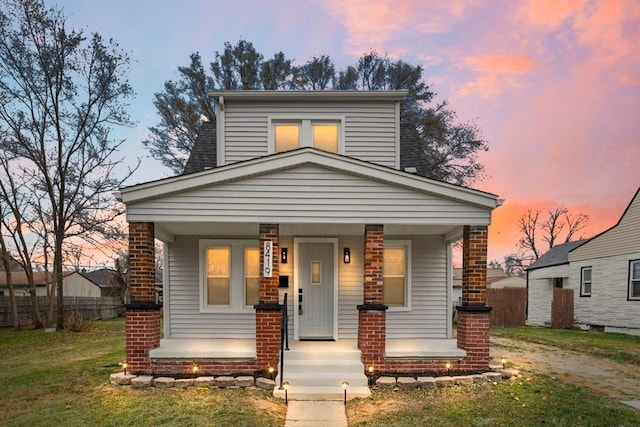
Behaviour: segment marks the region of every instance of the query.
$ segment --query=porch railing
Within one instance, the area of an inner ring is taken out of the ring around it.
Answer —
[[[280,368],[279,372],[280,376],[280,380],[279,389],[283,389],[284,363],[284,352],[286,348],[287,352],[289,350],[288,327],[288,293],[284,293],[283,308],[281,323],[281,332],[280,355]]]

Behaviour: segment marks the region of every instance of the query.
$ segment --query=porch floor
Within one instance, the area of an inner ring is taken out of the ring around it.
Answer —
[[[454,360],[463,359],[466,355],[466,351],[457,347],[457,339],[387,339],[385,357],[388,358],[409,359],[413,358],[420,359],[449,359]]]
[[[212,339],[200,338],[178,339],[173,338],[169,339],[161,339],[159,347],[150,350],[150,359],[179,359],[183,358],[194,359],[200,358],[207,359],[249,359],[256,358],[256,343],[255,339]]]

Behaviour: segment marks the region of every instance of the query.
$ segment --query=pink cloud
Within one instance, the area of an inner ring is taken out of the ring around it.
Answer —
[[[530,0],[522,3],[522,12],[527,21],[535,25],[543,26],[548,28],[552,28],[556,27],[569,18],[582,10],[585,4],[585,0]]]
[[[458,0],[439,3],[428,3],[418,0],[381,0],[377,1],[363,0],[324,0],[317,5],[327,9],[332,16],[342,22],[348,35],[345,48],[348,53],[358,55],[370,49],[388,45],[392,41],[397,41],[412,33],[431,34],[449,32],[454,24],[460,20],[470,2],[463,0]],[[387,52],[393,57],[402,56],[395,52]]]
[[[463,63],[468,67],[476,71],[495,74],[522,74],[530,71],[534,64],[533,60],[527,56],[519,55],[492,54],[490,55],[475,56],[463,58]]]

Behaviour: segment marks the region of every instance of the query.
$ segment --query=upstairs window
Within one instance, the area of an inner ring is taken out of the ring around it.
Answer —
[[[587,296],[591,296],[592,286],[592,267],[583,267],[581,270],[581,283],[580,296],[586,297]]]
[[[640,300],[640,260],[634,260],[630,262],[629,279],[629,289],[628,300]]]
[[[288,119],[284,120],[272,120],[272,149],[274,153],[278,153],[304,147],[311,147],[328,152],[337,153],[341,152],[341,136],[342,122],[338,120],[315,120],[311,119],[291,120]]]
[[[300,143],[301,123],[274,123],[274,134],[275,152],[282,152],[292,150],[300,147]]]

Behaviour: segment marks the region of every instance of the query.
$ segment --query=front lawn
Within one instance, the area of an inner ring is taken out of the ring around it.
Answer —
[[[616,402],[575,386],[560,382],[544,375],[525,376],[513,382],[505,381],[494,385],[488,384],[468,386],[460,386],[431,390],[391,391],[375,391],[371,400],[363,400],[347,404],[348,425],[363,427],[386,426],[516,426],[520,427],[555,426],[640,426],[640,412]]]
[[[503,337],[549,345],[559,348],[606,358],[619,362],[640,365],[640,337],[622,334],[607,333],[590,331],[567,330],[525,326],[527,327],[511,328],[495,327],[491,328],[491,336]]]
[[[124,358],[124,319],[95,322],[85,332],[64,332],[46,333],[41,330],[16,332],[8,329],[0,329],[0,426],[89,426],[188,426],[211,425],[256,426],[282,426],[287,408],[281,401],[273,398],[269,393],[256,390],[231,390],[196,388],[184,389],[155,389],[139,390],[109,385],[109,373],[121,371],[117,364]]]

